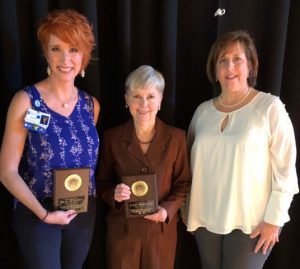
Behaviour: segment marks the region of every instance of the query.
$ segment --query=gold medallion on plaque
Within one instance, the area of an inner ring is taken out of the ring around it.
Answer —
[[[67,190],[73,192],[71,191],[76,191],[80,188],[82,184],[82,180],[80,176],[77,174],[72,174],[65,178],[64,185]]]
[[[136,196],[140,197],[145,195],[146,193],[147,195],[148,190],[148,186],[146,182],[144,181],[137,181],[133,183],[131,189],[132,189],[132,193]]]

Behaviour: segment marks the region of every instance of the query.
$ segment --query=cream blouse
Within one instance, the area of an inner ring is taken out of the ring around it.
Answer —
[[[214,107],[212,99],[201,104],[194,113],[188,132],[188,146],[191,152],[191,167],[193,178],[191,191],[188,203],[188,220],[187,227],[188,231],[194,231],[199,227],[206,227],[209,231],[225,235],[235,229],[241,229],[245,234],[250,234],[260,222],[264,221],[274,225],[281,226],[289,220],[288,210],[294,195],[299,192],[295,165],[296,157],[296,148],[293,127],[283,104],[278,97],[260,91],[250,103],[241,108],[229,113],[220,112]],[[229,117],[228,124],[222,133],[221,125],[227,114]]]

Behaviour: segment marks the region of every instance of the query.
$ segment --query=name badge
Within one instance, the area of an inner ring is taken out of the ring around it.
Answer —
[[[45,133],[49,125],[51,115],[40,111],[36,111],[36,110],[30,108],[29,110],[28,108],[24,121],[24,127],[30,130],[36,131],[41,133]]]

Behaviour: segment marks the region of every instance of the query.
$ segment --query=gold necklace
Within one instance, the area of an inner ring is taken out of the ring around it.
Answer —
[[[66,103],[62,103],[62,107],[66,109],[69,107],[69,103],[71,102],[72,96],[71,97]]]
[[[153,137],[151,140],[147,141],[142,141],[137,137],[138,142],[141,144],[151,144],[153,139]]]
[[[141,141],[138,137],[137,133],[135,131],[135,135],[139,143],[144,145],[151,144],[153,140],[154,137],[154,133],[153,136],[149,141]]]
[[[73,88],[71,95],[67,101],[65,102],[63,102],[60,100],[51,92],[52,96],[60,103],[61,103],[61,105],[64,109],[68,109],[69,108],[69,104],[72,100],[74,96],[75,88]]]
[[[247,94],[239,101],[236,103],[232,105],[226,105],[222,102],[220,97],[221,95],[221,93],[218,97],[218,101],[220,105],[227,108],[231,108],[236,106],[242,103],[249,95],[251,91],[251,87],[249,87]]]

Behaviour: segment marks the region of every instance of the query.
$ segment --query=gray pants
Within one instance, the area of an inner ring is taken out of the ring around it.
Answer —
[[[202,269],[261,269],[270,253],[270,249],[264,256],[261,251],[256,254],[254,253],[254,249],[259,237],[254,239],[250,239],[248,234],[244,234],[241,230],[235,230],[230,233],[225,235],[212,233],[201,227],[196,230],[194,234],[198,247],[199,252],[200,254]]]

